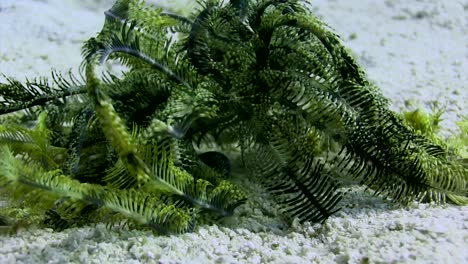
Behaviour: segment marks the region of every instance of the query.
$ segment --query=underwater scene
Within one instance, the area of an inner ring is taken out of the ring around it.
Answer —
[[[457,1],[231,0],[167,1],[117,0],[0,0],[0,263],[467,263],[468,209],[468,76],[468,42],[467,5]]]

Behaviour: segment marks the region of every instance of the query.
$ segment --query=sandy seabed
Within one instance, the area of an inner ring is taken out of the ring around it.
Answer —
[[[400,207],[368,194],[361,188],[356,188],[343,203],[356,204],[327,219],[324,225],[296,225],[287,227],[275,217],[268,202],[262,195],[239,209],[236,216],[217,225],[200,227],[196,232],[167,237],[154,235],[151,231],[108,230],[103,225],[70,229],[60,232],[44,229],[21,230],[17,235],[0,237],[0,263],[308,263],[468,263],[468,207],[440,206],[422,204]],[[392,109],[399,110],[409,102],[429,109],[435,102],[446,108],[443,124],[446,133],[455,130],[454,123],[460,118],[457,114],[468,115],[468,2],[453,0],[423,0],[419,1],[387,0],[311,0],[313,10],[336,30],[366,69],[370,79],[380,86],[384,94],[392,100]],[[49,76],[51,68],[66,71],[71,67],[76,70],[81,61],[80,52],[81,43],[98,32],[103,24],[103,12],[113,4],[110,0],[93,1],[27,0],[0,0],[0,72],[23,81],[26,76]],[[162,4],[185,6],[184,1],[158,1]]]

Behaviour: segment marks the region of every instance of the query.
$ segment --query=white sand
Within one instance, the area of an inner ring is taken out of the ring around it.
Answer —
[[[0,263],[468,263],[468,207],[417,205],[400,207],[371,196],[359,188],[343,203],[356,205],[346,209],[331,218],[323,225],[294,225],[289,228],[276,217],[267,200],[262,196],[239,209],[236,216],[217,226],[202,226],[194,233],[165,237],[154,236],[150,231],[111,231],[102,226],[71,229],[56,233],[51,230],[22,230],[17,235],[0,237]],[[314,8],[342,37],[368,71],[369,77],[383,89],[384,94],[392,99],[394,109],[401,109],[406,99],[428,107],[434,100],[447,107],[444,124],[445,129],[453,129],[458,114],[468,115],[468,2],[464,0],[430,0],[414,1],[392,0],[311,0]],[[102,13],[113,1],[13,0],[0,0],[0,72],[23,80],[25,76],[48,76],[50,68],[65,70],[71,67],[76,69],[81,61],[80,44],[100,30],[103,20]],[[349,38],[354,32],[356,39]]]

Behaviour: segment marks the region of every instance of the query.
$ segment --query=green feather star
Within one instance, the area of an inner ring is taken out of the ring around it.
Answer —
[[[110,225],[124,223],[136,228],[150,228],[163,234],[192,231],[198,225],[232,215],[249,197],[230,175],[232,157],[239,156],[250,181],[261,183],[282,208],[285,216],[303,221],[322,222],[339,210],[339,202],[345,194],[344,188],[349,182],[366,186],[385,197],[404,204],[415,200],[468,204],[467,191],[468,167],[465,159],[433,135],[417,129],[423,125],[414,115],[406,114],[406,119],[388,109],[388,100],[367,80],[364,72],[334,33],[299,1],[260,0],[202,1],[199,8],[187,17],[168,12],[136,0],[119,0],[105,15],[105,24],[97,36],[87,41],[83,47],[82,79],[54,72],[52,80],[38,79],[23,84],[12,79],[0,85],[0,189],[10,197],[12,206],[31,208],[43,224],[59,229],[105,219]],[[128,68],[121,78],[99,67],[109,60],[117,60]],[[225,149],[226,154],[212,149]]]

